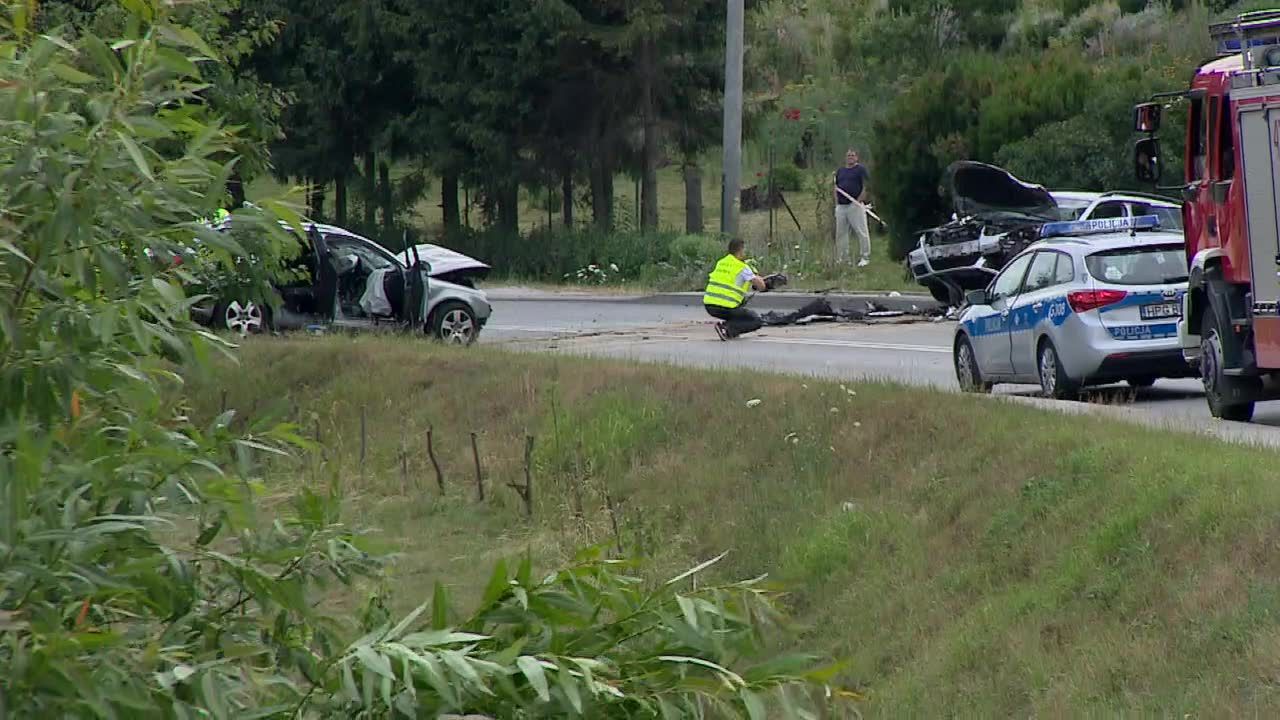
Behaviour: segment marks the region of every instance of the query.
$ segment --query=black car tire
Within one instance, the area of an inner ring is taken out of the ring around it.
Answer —
[[[1053,342],[1046,338],[1041,342],[1037,355],[1037,369],[1043,393],[1047,397],[1060,400],[1071,399],[1078,399],[1080,391],[1080,383],[1067,376]]]
[[[429,328],[432,337],[448,344],[468,346],[474,343],[478,337],[480,327],[474,311],[467,304],[457,301],[448,301],[443,303],[433,311]]]
[[[985,381],[977,364],[976,355],[968,338],[962,335],[957,339],[953,351],[953,358],[957,379],[962,391],[973,393],[990,393],[993,387],[993,383]]]
[[[1138,377],[1126,378],[1126,383],[1131,387],[1135,389],[1143,389],[1152,387],[1156,381],[1155,376],[1142,376]]]
[[[1224,355],[1218,327],[1213,312],[1205,312],[1201,336],[1202,340],[1199,366],[1206,399],[1212,416],[1229,421],[1248,422],[1252,419],[1255,407],[1255,402],[1229,403],[1226,397],[1226,388],[1233,378],[1228,378],[1224,372]]]

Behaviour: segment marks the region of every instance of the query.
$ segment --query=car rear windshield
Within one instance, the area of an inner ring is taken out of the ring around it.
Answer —
[[[1127,285],[1154,285],[1184,282],[1188,279],[1187,262],[1184,250],[1181,246],[1153,246],[1137,248],[1128,248],[1098,252],[1085,257],[1086,266],[1091,276],[1105,283]]]

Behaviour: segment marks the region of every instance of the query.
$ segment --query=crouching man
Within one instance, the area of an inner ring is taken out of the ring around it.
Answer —
[[[740,239],[734,239],[729,242],[727,255],[718,261],[710,276],[704,295],[704,306],[709,315],[721,321],[716,324],[716,331],[722,342],[760,329],[764,323],[758,314],[742,306],[750,290],[767,291],[767,284],[745,261],[746,252],[744,242]]]

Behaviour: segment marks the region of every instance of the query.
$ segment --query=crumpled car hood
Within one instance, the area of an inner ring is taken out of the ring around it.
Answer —
[[[489,265],[468,256],[446,248],[432,244],[421,244],[416,246],[418,257],[430,265],[430,276],[437,277],[458,273],[476,276],[485,276],[491,268]],[[407,249],[397,256],[407,265],[412,264],[412,253]]]
[[[985,217],[1002,216],[1020,216],[1049,221],[1058,220],[1057,204],[1051,194],[1042,186],[1023,182],[1004,169],[992,165],[971,161],[959,161],[948,167],[946,173],[946,182],[958,217],[975,216]]]

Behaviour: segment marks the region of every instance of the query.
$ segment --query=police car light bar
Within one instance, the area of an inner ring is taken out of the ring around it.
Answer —
[[[1040,238],[1064,237],[1138,230],[1151,230],[1159,227],[1159,218],[1155,215],[1144,215],[1135,217],[1121,218],[1113,218],[1079,221],[1068,221],[1047,223],[1041,227]]]

